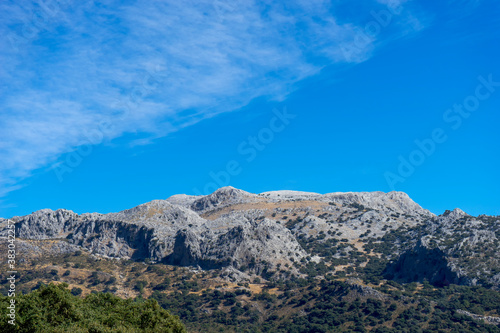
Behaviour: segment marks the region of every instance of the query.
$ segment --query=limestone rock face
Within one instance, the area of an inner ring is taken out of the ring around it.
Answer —
[[[446,255],[443,251],[438,248],[430,248],[424,245],[420,242],[410,251],[403,253],[395,263],[389,266],[386,272],[388,278],[408,282],[428,280],[432,284],[442,286],[452,284],[461,284],[467,281],[461,277],[449,267]]]
[[[334,193],[326,194],[324,197],[334,202],[344,204],[359,204],[375,210],[388,211],[392,211],[395,213],[412,215],[419,215],[429,217],[435,215],[421,207],[410,198],[406,193],[393,191],[388,193],[380,192],[360,192],[356,193],[352,192],[346,193]]]
[[[87,250],[95,255],[112,258],[132,258],[207,269],[221,269],[234,279],[255,274],[266,276],[272,271],[282,277],[293,275],[304,275],[317,264],[323,273],[333,273],[348,266],[363,266],[375,256],[387,262],[384,274],[389,278],[404,281],[421,281],[425,279],[437,285],[445,285],[450,283],[487,285],[495,287],[500,286],[500,218],[488,216],[473,217],[458,209],[437,216],[421,207],[402,192],[317,193],[290,191],[277,191],[254,194],[230,187],[224,187],[207,196],[176,195],[164,200],[155,200],[121,212],[106,214],[77,214],[68,210],[41,210],[26,216],[10,218],[15,224],[16,235],[26,253],[41,253],[45,251],[56,253],[66,253],[79,249]],[[0,238],[7,235],[7,219],[0,219]],[[372,254],[364,246],[380,249]]]
[[[500,217],[484,216],[472,217],[458,208],[425,221],[411,229],[401,238],[400,255],[398,259],[388,266],[386,272],[389,278],[395,278],[406,282],[427,280],[432,283],[438,285],[459,284],[474,285],[479,284],[496,288],[500,287]]]
[[[257,196],[253,194],[228,186],[219,189],[210,195],[204,196],[194,201],[191,206],[191,209],[197,212],[202,212],[215,209],[216,208],[221,208],[230,205],[251,202],[256,200]]]
[[[229,187],[220,189],[211,195],[199,197],[175,196],[165,200],[156,200],[118,213],[102,214],[79,214],[66,210],[53,211],[46,208],[26,216],[11,218],[16,224],[17,237],[26,240],[64,240],[73,249],[80,247],[100,256],[115,258],[149,259],[173,264],[198,266],[208,269],[230,266],[243,268],[258,272],[267,268],[272,269],[279,263],[292,265],[292,259],[298,261],[307,255],[288,229],[275,221],[268,219],[258,220],[244,214],[238,214],[228,219],[227,215],[220,219],[208,220],[200,217],[200,213],[239,203],[254,202],[258,196]],[[3,218],[0,224],[4,226],[6,222]],[[2,234],[6,232],[5,227]]]
[[[177,194],[179,195],[174,195],[168,198],[166,201],[172,204],[178,205],[183,207],[188,208],[193,204],[193,202],[203,196],[197,196],[181,194]]]
[[[64,236],[78,224],[78,215],[71,211],[61,209],[54,211],[48,209],[44,209],[22,218],[12,218],[16,222],[16,231],[17,237],[27,239],[32,239],[36,240],[57,238],[60,236]]]

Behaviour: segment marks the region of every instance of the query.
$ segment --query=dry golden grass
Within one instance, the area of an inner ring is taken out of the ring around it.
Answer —
[[[314,210],[321,210],[323,207],[328,206],[328,203],[315,201],[291,201],[269,202],[261,201],[263,202],[258,202],[241,204],[237,204],[210,211],[205,213],[201,215],[204,219],[214,220],[225,214],[235,211],[248,210],[264,210],[265,212],[264,216],[269,217],[277,208],[284,209],[295,209],[299,210],[308,208]],[[288,214],[285,213],[275,215],[279,218]]]

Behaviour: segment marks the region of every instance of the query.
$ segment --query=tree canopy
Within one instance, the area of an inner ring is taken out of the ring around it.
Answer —
[[[83,298],[73,295],[68,288],[68,284],[46,284],[29,294],[16,296],[16,327],[8,323],[7,310],[11,297],[0,296],[1,317],[0,324],[0,332],[62,332],[82,333],[86,332],[101,333],[116,332],[142,332],[183,333],[187,332],[180,320],[158,305],[155,300],[142,300],[122,299],[110,293],[93,293]]]

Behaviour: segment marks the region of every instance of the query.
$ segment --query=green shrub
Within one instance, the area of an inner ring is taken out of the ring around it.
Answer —
[[[185,333],[186,329],[177,317],[173,316],[165,310],[161,308],[155,300],[137,301],[131,299],[123,300],[109,293],[99,293],[91,294],[84,298],[74,296],[67,288],[67,284],[50,284],[26,295],[16,295],[16,315],[15,326],[8,324],[7,309],[10,299],[9,297],[0,296],[0,332],[40,333],[53,332],[71,332],[75,333],[92,332],[154,332]]]

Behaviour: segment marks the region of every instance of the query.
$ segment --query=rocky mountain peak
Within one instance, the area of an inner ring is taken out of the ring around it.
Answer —
[[[313,200],[323,196],[321,194],[312,192],[297,191],[287,190],[281,190],[279,191],[270,191],[261,193],[258,195],[267,199],[275,201],[278,200]]]
[[[451,218],[455,219],[459,219],[464,217],[471,216],[459,208],[455,208],[455,209],[448,213],[447,215],[446,211],[443,215],[446,215],[450,217]]]
[[[294,191],[276,191],[253,194],[231,187],[224,187],[207,196],[176,195],[164,200],[155,200],[118,213],[102,214],[93,213],[80,215],[68,210],[41,210],[26,216],[13,218],[19,242],[34,246],[30,241],[54,241],[67,252],[83,249],[103,257],[145,259],[179,265],[199,266],[205,269],[223,268],[234,269],[246,274],[262,274],[267,277],[273,270],[277,275],[303,274],[317,264],[324,264],[323,269],[339,270],[334,265],[349,266],[361,256],[371,256],[365,246],[379,249],[378,257],[388,260],[400,259],[389,271],[395,278],[413,280],[413,266],[423,271],[416,279],[465,283],[474,281],[473,273],[482,270],[483,281],[495,285],[500,285],[500,273],[484,273],[490,267],[497,267],[498,249],[496,243],[498,236],[498,217],[473,217],[458,209],[437,216],[422,208],[404,192],[339,192],[324,194]],[[472,266],[465,260],[461,261],[462,254],[469,256],[485,254],[488,259],[477,260],[486,263],[485,268]],[[6,220],[0,219],[0,234],[6,233]],[[423,273],[431,264],[440,274]]]
[[[173,204],[165,200],[154,200],[149,202],[139,205],[130,209],[125,210],[118,213],[111,213],[114,214],[120,214],[129,217],[137,217],[147,215],[151,215],[151,213],[160,213],[173,208]]]
[[[59,209],[55,210],[49,209],[43,209],[36,211],[30,215],[39,217],[46,216],[59,216],[70,215],[77,214],[73,212],[73,211],[65,209]]]
[[[351,205],[353,204],[362,205],[371,209],[382,211],[393,211],[397,213],[411,215],[434,216],[434,214],[423,208],[415,202],[404,192],[397,192],[395,191],[387,193],[378,191],[374,192],[338,192],[326,194],[323,196],[330,201],[344,205]]]
[[[207,211],[216,208],[220,208],[227,205],[232,204],[242,203],[254,201],[257,197],[256,195],[239,189],[237,189],[231,186],[222,187],[211,194],[200,198],[195,200],[192,204],[191,209],[198,212]]]
[[[447,210],[442,214],[438,216],[430,222],[432,224],[434,220],[435,222],[436,220],[437,224],[445,227],[453,229],[456,222],[462,219],[464,219],[471,216],[466,213],[460,209],[456,207],[453,211]]]
[[[172,196],[165,200],[170,203],[188,208],[193,204],[193,202],[204,196],[198,196],[182,194],[178,194]]]
[[[116,221],[125,221],[131,223],[136,223],[145,224],[153,226],[162,225],[166,223],[174,224],[176,228],[184,225],[201,225],[205,221],[199,217],[199,215],[184,206],[173,204],[166,200],[153,200],[153,201],[137,206],[133,208],[116,213],[107,214],[103,216],[104,219]],[[157,229],[162,230],[165,228],[163,227]]]

